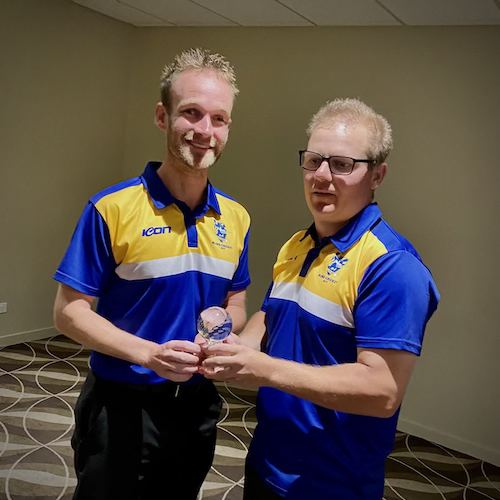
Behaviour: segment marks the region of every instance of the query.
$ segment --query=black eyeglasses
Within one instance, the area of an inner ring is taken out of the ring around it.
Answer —
[[[375,159],[357,159],[349,157],[339,156],[334,156],[326,157],[319,153],[306,150],[299,150],[299,157],[300,165],[303,169],[311,171],[316,171],[324,161],[328,162],[331,173],[337,175],[347,175],[351,174],[356,163],[367,163],[371,165],[377,164]]]

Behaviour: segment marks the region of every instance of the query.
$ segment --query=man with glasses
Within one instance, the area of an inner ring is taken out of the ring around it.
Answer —
[[[256,411],[258,422],[247,458],[244,500],[310,499],[381,500],[383,493],[385,460],[392,448],[400,405],[416,359],[420,352],[426,323],[437,307],[439,296],[431,275],[410,243],[387,225],[372,195],[384,178],[387,166],[385,161],[392,147],[391,129],[388,121],[357,99],[338,99],[323,106],[309,124],[307,149],[299,151],[305,198],[314,222],[307,230],[299,231],[281,248],[273,272],[273,280],[260,311],[253,316],[239,337],[232,336],[227,343],[208,347],[202,370],[207,377],[259,388]]]

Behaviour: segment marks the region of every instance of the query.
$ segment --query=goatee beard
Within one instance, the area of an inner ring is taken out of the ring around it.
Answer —
[[[188,145],[182,144],[179,148],[179,152],[182,159],[186,165],[193,169],[207,169],[215,163],[217,159],[213,149],[207,151],[204,155],[200,162],[196,163],[194,157],[190,148]]]
[[[189,144],[182,143],[179,147],[179,152],[182,159],[187,166],[193,169],[207,169],[215,163],[220,155],[222,148],[219,150],[219,154],[216,158],[215,151],[217,144],[218,146],[218,142],[213,135],[210,139],[209,147],[212,149],[206,151],[200,162],[196,163],[195,158],[190,148]],[[183,141],[193,141],[194,137],[194,131],[190,129],[183,137]]]

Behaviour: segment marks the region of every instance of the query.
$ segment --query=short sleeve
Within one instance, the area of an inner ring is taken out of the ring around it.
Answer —
[[[73,234],[71,240],[62,260],[53,277],[57,281],[67,285],[83,293],[93,296],[99,296],[116,266],[112,252],[108,227],[102,217],[93,204],[89,202],[84,209]]]
[[[270,295],[272,290],[273,284],[275,282],[271,282],[265,295],[261,306],[261,311],[266,312]]]
[[[248,268],[248,247],[249,231],[248,229],[244,239],[243,249],[239,257],[238,265],[232,279],[230,291],[241,290],[247,287],[250,283],[250,278]]]
[[[439,296],[436,286],[429,271],[415,255],[405,251],[399,251],[386,254],[374,261],[367,269],[358,288],[358,297],[355,303],[353,313],[357,346],[369,348],[387,348],[405,350],[420,355],[425,326],[437,307]]]

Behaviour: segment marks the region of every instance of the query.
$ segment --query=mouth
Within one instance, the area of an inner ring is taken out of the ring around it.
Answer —
[[[192,147],[199,150],[208,151],[214,149],[218,141],[212,135],[209,139],[207,143],[198,143],[196,140],[195,134],[193,130],[191,130],[184,135],[184,139],[187,144]]]
[[[214,148],[210,145],[207,145],[195,143],[191,141],[186,141],[191,147],[202,150],[207,151],[207,150],[211,150]]]

